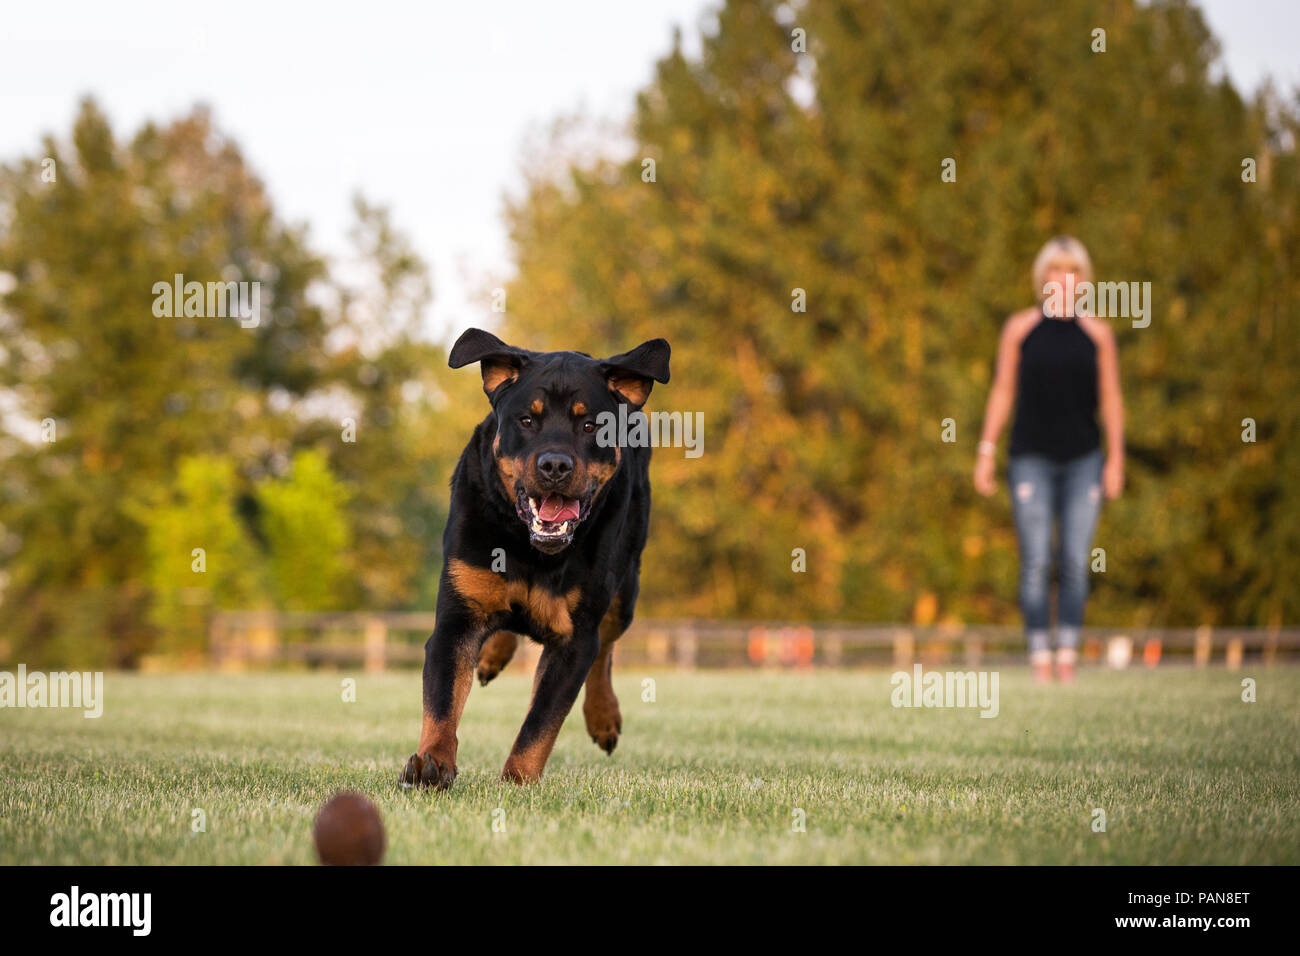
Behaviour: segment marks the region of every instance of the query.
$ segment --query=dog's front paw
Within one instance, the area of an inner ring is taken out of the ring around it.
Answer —
[[[439,790],[445,790],[450,788],[457,774],[457,769],[454,762],[437,759],[430,751],[423,754],[412,754],[399,778],[399,784],[405,788],[420,787],[432,787]]]

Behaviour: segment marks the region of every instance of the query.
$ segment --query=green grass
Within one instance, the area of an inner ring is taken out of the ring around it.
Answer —
[[[972,710],[894,709],[887,673],[655,673],[657,701],[641,702],[641,673],[615,678],[624,714],[624,737],[612,758],[591,745],[575,707],[539,786],[519,788],[496,779],[528,702],[529,682],[516,672],[472,692],[460,733],[459,779],[448,794],[400,791],[394,781],[418,734],[420,686],[416,672],[357,678],[357,703],[342,703],[339,674],[209,675],[106,675],[104,715],[96,721],[66,710],[0,710],[0,863],[243,864],[314,862],[310,833],[314,811],[333,791],[350,786],[370,794],[384,815],[390,864],[543,863],[1300,863],[1300,668],[1231,673],[1223,671],[1085,672],[1075,687],[1033,687],[1021,668],[1001,671],[1001,714],[985,720]],[[1258,679],[1258,703],[1242,703],[1240,681],[1245,674]],[[192,809],[206,811],[207,832],[191,833]],[[1106,833],[1092,832],[1093,808],[1105,809]],[[806,812],[806,833],[792,832],[795,807]],[[505,833],[492,832],[497,809],[504,812]]]

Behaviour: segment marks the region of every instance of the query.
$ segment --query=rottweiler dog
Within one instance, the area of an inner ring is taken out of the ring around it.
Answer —
[[[476,428],[454,471],[434,632],[427,642],[423,678],[423,720],[419,743],[399,778],[405,786],[450,787],[457,773],[457,727],[475,675],[486,685],[514,653],[520,633],[543,645],[529,708],[501,776],[518,783],[538,781],[563,723],[585,681],[584,717],[590,737],[609,754],[621,732],[621,714],[611,683],[612,645],[632,621],[637,596],[641,555],[646,542],[650,508],[649,447],[625,447],[610,438],[603,413],[629,415],[642,409],[655,382],[669,382],[670,344],[657,338],[606,360],[571,351],[541,353],[510,346],[488,332],[470,328],[454,344],[447,363],[455,369],[477,361],[492,410]]]

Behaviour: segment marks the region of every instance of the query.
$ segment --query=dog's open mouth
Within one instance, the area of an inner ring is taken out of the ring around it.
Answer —
[[[516,508],[518,516],[529,528],[532,544],[540,550],[550,553],[560,550],[570,542],[577,527],[586,516],[590,502],[558,494],[529,495],[521,483],[516,490]]]

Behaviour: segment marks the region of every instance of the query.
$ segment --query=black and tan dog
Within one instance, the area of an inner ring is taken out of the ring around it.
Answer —
[[[641,553],[646,541],[650,506],[649,447],[625,447],[601,438],[601,413],[617,414],[622,403],[630,414],[643,406],[655,381],[668,383],[670,348],[664,339],[651,340],[628,352],[601,361],[577,352],[539,353],[509,346],[487,332],[471,328],[458,339],[448,358],[453,369],[478,361],[492,411],[476,428],[453,474],[435,630],[427,643],[423,679],[423,721],[419,744],[400,777],[403,784],[449,788],[457,774],[457,727],[476,671],[484,685],[509,661],[521,633],[543,644],[529,709],[501,776],[521,783],[538,780],[561,727],[585,681],[584,715],[591,738],[608,753],[615,749],[622,720],[611,682],[611,647],[631,621],[637,597]]]

